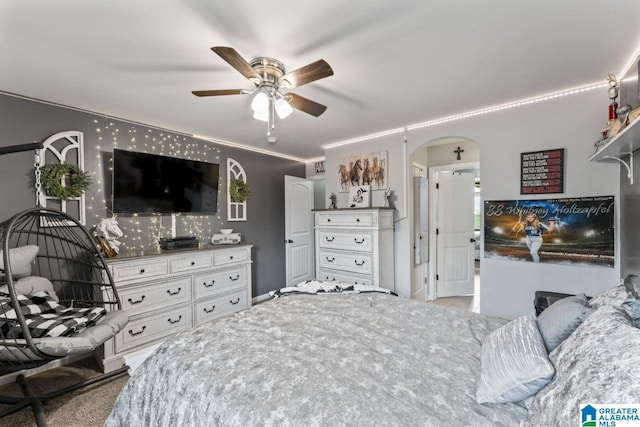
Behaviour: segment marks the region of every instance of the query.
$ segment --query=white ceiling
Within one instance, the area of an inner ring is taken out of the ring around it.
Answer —
[[[636,0],[329,0],[316,1],[270,0],[119,0],[99,1],[77,0],[0,0],[0,90],[76,107],[165,128],[266,149],[305,159],[323,156],[322,145],[418,123],[445,116],[605,80],[608,72],[620,72],[640,44],[640,2]],[[298,88],[293,91],[329,107],[318,119],[297,110],[289,118],[276,122],[277,145],[266,144],[266,123],[251,120],[250,96],[196,98],[191,90],[253,88],[252,84],[210,50],[211,46],[233,46],[247,61],[260,55],[280,59],[290,71],[322,58],[332,66],[335,75]],[[603,89],[603,106],[609,102]]]

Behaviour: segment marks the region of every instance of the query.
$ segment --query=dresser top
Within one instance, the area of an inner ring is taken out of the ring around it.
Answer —
[[[110,258],[105,258],[106,263],[115,262],[122,260],[127,260],[139,258],[174,255],[177,255],[192,252],[231,249],[242,247],[252,247],[253,245],[249,243],[231,244],[217,244],[219,245],[205,244],[201,243],[198,247],[182,248],[170,250],[156,249],[151,248],[147,250],[127,251],[120,252],[116,257]]]
[[[313,212],[339,212],[360,211],[380,211],[378,210],[394,211],[395,209],[396,208],[388,207],[370,207],[368,208],[347,208],[325,209],[312,209]]]

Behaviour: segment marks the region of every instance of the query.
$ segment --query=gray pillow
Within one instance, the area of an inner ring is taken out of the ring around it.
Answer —
[[[557,304],[572,303],[570,302],[577,303],[583,305],[583,306],[587,304],[587,299],[586,294],[582,293],[583,294],[579,294],[571,296],[558,299],[555,301],[553,301],[553,304]]]
[[[28,276],[16,280],[14,283],[15,292],[18,294],[27,295],[31,295],[37,292],[44,291],[53,299],[57,302],[59,302],[59,298],[55,292],[52,282],[46,278],[38,276]],[[0,286],[0,294],[8,294],[8,285]]]
[[[591,298],[588,303],[589,306],[595,309],[607,305],[611,305],[619,307],[625,299],[627,295],[627,292],[624,285],[621,283],[600,293]]]
[[[640,327],[640,282],[637,275],[628,275],[624,280],[624,285],[627,291],[628,296],[622,304],[621,306],[628,314],[636,327]]]
[[[9,249],[9,257],[12,276],[15,278],[25,277],[31,275],[31,265],[35,259],[39,251],[39,247],[34,245],[28,245],[15,248]],[[0,251],[0,269],[4,270],[4,255],[3,251]]]
[[[574,297],[568,297],[557,302],[551,305],[538,316],[537,320],[537,324],[547,349],[550,353],[575,330],[594,310],[594,309],[585,306],[583,303],[575,302]]]
[[[559,346],[549,356],[556,369],[556,374],[552,381],[534,397],[528,419],[523,422],[523,426],[562,426],[579,425],[580,415],[580,406],[587,403],[625,404],[637,402],[640,395],[640,356],[640,330],[632,325],[630,320],[623,310],[610,306],[605,306],[598,309]]]
[[[481,369],[476,398],[477,403],[495,403],[518,402],[534,394],[548,383],[554,375],[554,369],[548,358],[546,349],[536,323],[535,317],[531,314],[517,318],[489,334],[483,343],[481,351]]]

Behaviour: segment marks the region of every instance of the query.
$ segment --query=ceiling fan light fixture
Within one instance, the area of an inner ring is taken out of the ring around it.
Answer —
[[[267,94],[263,91],[259,91],[254,97],[251,104],[251,107],[255,113],[267,114],[269,107],[269,98]]]
[[[265,122],[269,122],[269,112],[268,107],[267,109],[254,111],[253,118],[253,119]]]
[[[275,102],[275,109],[280,119],[283,119],[287,117],[291,114],[293,110],[289,103],[284,99],[282,98],[278,98]]]

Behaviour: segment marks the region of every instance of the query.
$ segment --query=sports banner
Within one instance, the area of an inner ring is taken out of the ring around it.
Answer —
[[[610,196],[538,200],[484,201],[484,258],[493,259],[608,267],[614,267],[614,197]]]

